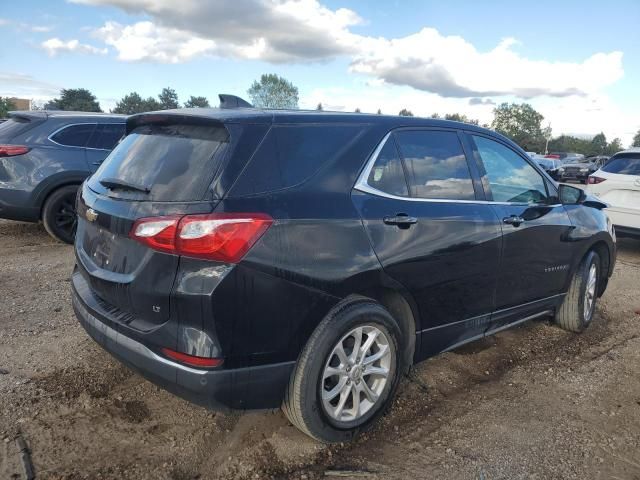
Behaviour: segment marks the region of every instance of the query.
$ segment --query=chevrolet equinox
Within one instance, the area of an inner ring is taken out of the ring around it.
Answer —
[[[305,433],[323,442],[346,442],[369,427],[390,405],[402,375],[416,362],[534,318],[549,316],[562,328],[579,333],[592,322],[597,298],[604,292],[616,259],[615,234],[600,202],[574,187],[555,184],[518,146],[498,133],[467,124],[431,119],[343,113],[223,108],[178,110],[139,114],[127,118],[126,135],[96,172],[83,185],[77,199],[78,222],[75,249],[77,265],[72,276],[73,304],[77,317],[90,336],[115,357],[156,384],[191,401],[213,409],[257,409],[282,407],[288,419]]]

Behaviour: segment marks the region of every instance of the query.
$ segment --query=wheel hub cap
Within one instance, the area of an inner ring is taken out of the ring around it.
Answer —
[[[320,385],[320,393],[324,410],[335,422],[351,422],[359,419],[372,409],[377,403],[389,379],[392,356],[392,345],[386,335],[377,327],[369,325],[354,328],[342,338],[333,349],[326,362]]]

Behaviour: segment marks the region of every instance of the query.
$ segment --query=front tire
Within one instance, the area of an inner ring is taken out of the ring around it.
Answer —
[[[555,322],[562,328],[566,330],[578,333],[584,331],[589,325],[593,319],[599,288],[601,271],[600,268],[600,258],[596,252],[590,251],[582,261],[573,277],[569,290],[560,308],[556,313]]]
[[[399,326],[386,309],[376,302],[364,298],[342,302],[329,313],[318,326],[302,351],[286,392],[283,404],[283,411],[292,424],[308,435],[319,441],[330,443],[350,441],[361,432],[367,430],[389,407],[398,385],[401,360],[399,349],[401,334]]]
[[[71,244],[74,240],[77,223],[75,204],[78,185],[68,185],[60,188],[51,193],[45,202],[42,214],[42,221],[47,232],[55,239],[65,243]]]

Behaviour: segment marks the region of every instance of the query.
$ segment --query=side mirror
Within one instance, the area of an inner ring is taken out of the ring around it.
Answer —
[[[565,205],[573,205],[582,203],[585,199],[586,195],[584,191],[576,187],[571,186],[564,184],[560,184],[558,188],[558,196],[561,203]]]

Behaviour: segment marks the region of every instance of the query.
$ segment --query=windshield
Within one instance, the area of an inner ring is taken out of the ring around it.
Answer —
[[[198,126],[182,125],[144,125],[136,128],[120,142],[89,181],[89,186],[92,190],[120,198],[156,201],[193,201],[202,199],[219,165],[229,139],[227,129],[217,126]]]

